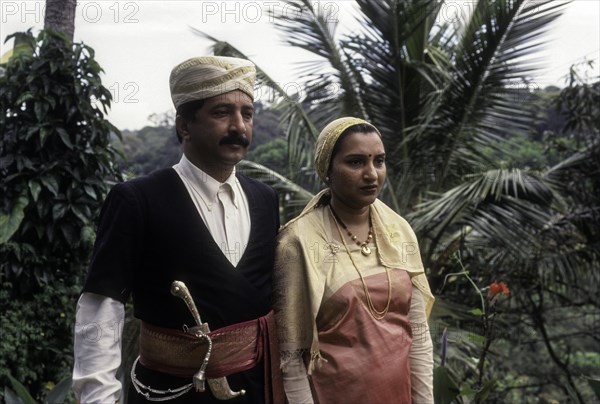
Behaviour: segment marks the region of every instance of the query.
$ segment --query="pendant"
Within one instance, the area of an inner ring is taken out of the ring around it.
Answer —
[[[367,256],[371,254],[371,250],[368,245],[367,246],[366,244],[361,247],[361,253],[365,256]]]
[[[334,243],[330,243],[329,246],[329,247],[331,251],[331,255],[336,255],[339,250],[339,246],[335,245]]]

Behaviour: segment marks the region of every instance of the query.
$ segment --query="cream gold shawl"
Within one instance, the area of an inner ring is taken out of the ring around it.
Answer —
[[[288,223],[281,231],[278,237],[274,282],[275,307],[282,355],[282,366],[296,354],[310,353],[309,375],[322,358],[319,352],[318,334],[315,322],[322,300],[329,265],[323,260],[314,260],[315,249],[324,249],[329,242],[318,201],[330,190],[326,188],[314,197],[299,216]],[[376,200],[371,206],[371,215],[379,262],[383,267],[404,269],[409,273],[414,287],[422,291],[428,316],[434,301],[425,275],[416,237],[410,225],[383,202]]]

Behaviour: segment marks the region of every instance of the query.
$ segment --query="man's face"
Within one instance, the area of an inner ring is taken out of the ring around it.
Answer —
[[[186,123],[181,117],[177,117],[177,127],[183,138],[184,153],[192,163],[213,177],[219,180],[224,180],[235,164],[244,158],[252,138],[254,108],[251,98],[244,92],[237,90],[206,99],[203,106],[195,113],[195,121]]]

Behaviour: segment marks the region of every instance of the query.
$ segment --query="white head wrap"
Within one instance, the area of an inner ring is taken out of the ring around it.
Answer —
[[[176,109],[182,104],[192,101],[205,99],[236,90],[242,91],[254,99],[253,89],[256,76],[255,65],[248,60],[230,57],[212,56],[203,56],[189,59],[179,64],[172,69],[169,81],[172,101]]]

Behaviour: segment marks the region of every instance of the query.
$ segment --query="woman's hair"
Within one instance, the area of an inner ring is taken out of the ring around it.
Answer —
[[[329,172],[331,169],[335,155],[339,152],[341,142],[344,138],[353,133],[369,133],[374,132],[379,134],[378,130],[372,125],[367,123],[361,123],[359,124],[353,125],[345,129],[339,137],[334,146],[331,155],[329,165],[327,172]]]
[[[176,111],[176,115],[180,116],[187,122],[195,122],[195,115],[198,110],[201,109],[204,104],[205,100],[203,99],[201,100],[196,100],[185,103],[179,106]],[[176,126],[175,129],[176,135],[180,143],[182,142],[182,136],[178,132]]]

